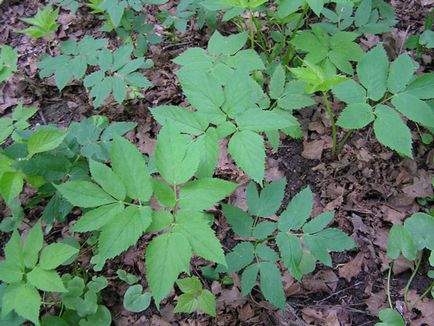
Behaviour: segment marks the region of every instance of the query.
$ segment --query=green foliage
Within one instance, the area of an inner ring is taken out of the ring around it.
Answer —
[[[75,14],[77,11],[80,5],[80,2],[77,0],[54,0],[55,4],[56,3],[63,8],[64,8],[71,11],[71,12]]]
[[[20,33],[27,34],[34,38],[40,38],[51,34],[57,30],[59,26],[56,22],[57,18],[59,14],[59,8],[53,10],[53,8],[49,3],[42,11],[38,10],[37,14],[32,18],[22,18],[21,20],[30,25],[33,26],[18,32]]]
[[[6,45],[2,45],[0,48],[1,52],[0,53],[0,84],[8,79],[15,72],[17,72],[17,68],[16,64],[17,60],[17,50],[10,47],[10,46]]]
[[[140,312],[145,310],[149,307],[151,299],[151,294],[147,292],[143,293],[143,287],[138,284],[129,287],[124,295],[123,304],[126,310],[132,312]]]
[[[196,276],[180,279],[175,282],[183,293],[179,296],[177,304],[175,307],[174,312],[179,313],[191,313],[197,310],[200,310],[205,313],[214,317],[216,317],[216,301],[215,297],[209,290],[203,289],[200,280]]]
[[[434,111],[425,100],[432,98],[433,94],[434,74],[426,74],[416,77],[414,76],[417,66],[407,54],[402,54],[390,64],[383,46],[379,45],[364,56],[357,65],[357,73],[360,84],[353,80],[348,80],[335,86],[332,91],[338,98],[347,104],[337,121],[337,125],[346,129],[358,129],[366,126],[373,122],[375,135],[380,143],[408,157],[412,157],[412,140],[410,130],[402,120],[401,115],[414,122],[429,128],[434,127]]]
[[[405,323],[401,315],[396,311],[389,308],[385,308],[387,309],[382,309],[379,314],[379,319],[380,317],[381,322],[375,324],[375,326],[405,326]]]
[[[6,117],[0,119],[0,144],[2,144],[7,140],[9,136],[12,136],[12,139],[16,141],[19,140],[18,132],[23,130],[29,127],[29,124],[27,120],[31,118],[37,111],[37,109],[31,108],[24,108],[21,102],[15,107],[11,117],[10,118]]]
[[[285,303],[285,299],[278,262],[281,261],[294,278],[300,281],[303,275],[314,270],[316,260],[330,267],[332,263],[329,252],[341,252],[355,247],[353,240],[341,231],[335,228],[326,228],[334,216],[333,212],[327,212],[310,219],[313,206],[312,192],[307,188],[295,196],[280,215],[277,223],[266,218],[274,215],[279,210],[284,194],[286,184],[284,180],[278,180],[266,185],[259,194],[255,184],[251,182],[247,189],[247,199],[248,213],[238,208],[230,205],[223,205],[223,211],[227,220],[237,235],[247,240],[239,244],[225,257],[229,267],[218,266],[216,272],[238,272],[244,269],[241,276],[242,295],[248,294],[255,285],[258,274],[260,278],[260,288],[265,298],[276,307],[283,308]],[[280,253],[280,257],[276,252],[271,241],[275,242]]]
[[[78,252],[77,249],[65,244],[59,243],[50,244],[43,249],[43,235],[40,223],[37,223],[29,232],[23,245],[20,244],[20,235],[15,230],[5,248],[5,259],[0,262],[0,280],[8,285],[3,289],[2,306],[2,319],[12,312],[36,324],[39,324],[39,312],[42,301],[38,290],[46,292],[67,292],[60,276],[55,270],[58,266],[66,261]]]

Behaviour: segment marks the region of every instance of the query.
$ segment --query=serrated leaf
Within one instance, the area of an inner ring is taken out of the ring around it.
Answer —
[[[365,103],[366,99],[366,90],[355,81],[353,79],[349,79],[333,87],[333,94],[343,101],[348,104],[353,103]]]
[[[59,130],[41,130],[32,134],[29,139],[27,144],[28,148],[29,155],[32,156],[37,153],[46,152],[54,149],[58,147],[63,141],[66,136],[66,132]]]
[[[28,284],[20,284],[16,291],[15,298],[14,309],[17,314],[31,321],[37,325],[39,324],[39,315],[41,303],[41,298],[36,288],[31,285],[27,283]]]
[[[156,108],[150,110],[154,118],[159,124],[164,126],[168,120],[172,125],[176,127],[180,132],[188,133],[194,135],[199,135],[205,131],[208,125],[197,113],[193,112],[181,107],[173,106],[160,106]]]
[[[174,190],[170,187],[163,181],[159,179],[152,179],[153,187],[155,196],[156,196],[158,201],[162,206],[169,207],[175,207],[176,203],[176,196]]]
[[[241,242],[234,247],[230,253],[226,255],[227,267],[227,272],[237,272],[251,263],[254,258],[254,247],[252,243],[248,242]]]
[[[109,194],[115,198],[122,201],[126,198],[126,189],[120,178],[106,165],[93,160],[89,160],[89,168],[93,179]]]
[[[262,137],[254,132],[249,130],[243,130],[243,131],[235,133],[231,138],[228,145],[229,152],[236,163],[243,170],[258,183],[262,184],[264,175],[265,155],[265,147]]]
[[[271,98],[274,99],[278,99],[282,94],[284,90],[286,76],[284,67],[280,64],[278,64],[275,69],[271,77],[269,85],[269,93]]]
[[[334,212],[324,212],[311,220],[302,227],[303,232],[312,234],[320,231],[326,227],[334,217]]]
[[[162,299],[169,293],[175,282],[181,272],[188,272],[192,253],[188,240],[181,233],[166,233],[153,239],[149,245],[146,251],[147,280],[156,304],[158,306]]]
[[[124,210],[124,205],[121,203],[114,203],[112,204],[108,204],[86,212],[71,229],[72,232],[88,232],[98,230],[117,216]]]
[[[285,210],[279,218],[278,224],[280,231],[286,232],[289,230],[296,230],[300,229],[310,216],[313,208],[313,197],[311,189],[307,187],[292,198],[292,199]]]
[[[202,290],[202,285],[198,277],[194,276],[193,277],[185,278],[177,280],[176,283],[183,293],[195,294],[200,291]]]
[[[268,262],[261,262],[259,266],[260,274],[260,285],[261,291],[265,298],[265,299],[278,308],[283,309],[285,305],[286,300],[283,288],[280,271],[279,270],[274,263]]]
[[[253,223],[253,219],[245,212],[239,208],[234,206],[230,205],[223,204],[222,206],[224,215],[230,225],[235,233],[242,237],[250,237],[252,232]]]
[[[365,103],[351,103],[342,111],[336,123],[340,127],[348,129],[359,129],[365,127],[375,119],[375,116],[373,112],[373,108],[369,104]]]
[[[225,265],[226,265],[226,262],[221,244],[208,222],[201,213],[182,210],[177,213],[176,219],[176,223],[172,229],[174,233],[179,233],[183,235],[185,239],[187,239],[191,247],[193,252],[199,256],[211,261]]]
[[[276,252],[274,250],[262,243],[259,243],[255,248],[255,256],[259,257],[261,260],[266,261],[275,262],[278,260],[278,256]]]
[[[300,265],[302,260],[303,254],[302,247],[300,241],[296,235],[290,234],[286,234],[280,231],[276,237],[276,243],[279,249],[283,262],[285,266],[294,278],[300,281],[303,275],[302,271],[300,269]]]
[[[407,126],[401,119],[398,113],[388,106],[382,105],[377,105],[375,109],[376,120],[374,122],[374,129],[375,135],[379,142],[393,150],[398,152],[411,158],[413,157],[412,150],[412,141],[410,129]]]
[[[216,128],[211,127],[206,131],[204,135],[199,136],[196,140],[196,144],[201,148],[200,153],[201,153],[200,162],[197,170],[195,174],[197,178],[207,178],[212,177],[213,174],[217,165],[219,153],[219,149],[218,136]]]
[[[259,195],[257,194],[256,185],[252,182],[248,184],[246,195],[247,205],[250,213],[255,216],[267,217],[274,215],[280,207],[285,193],[286,180],[283,177],[282,179],[273,181],[265,186]]]
[[[95,184],[87,181],[82,181],[78,180],[76,181],[70,181],[56,186],[57,189],[65,199],[69,201],[72,205],[84,208],[89,208],[96,207],[116,202],[116,200],[105,192],[105,191]]]
[[[264,221],[257,224],[253,229],[253,231],[252,236],[257,239],[265,239],[269,236],[276,230],[277,226],[277,224],[273,222],[268,221]]]
[[[198,304],[198,308],[203,312],[213,317],[216,317],[216,299],[214,295],[208,290],[203,290],[199,296],[197,298]]]
[[[417,97],[420,99],[429,99],[434,98],[434,73],[426,73],[414,79],[408,86],[405,91],[408,93]]]
[[[23,178],[23,174],[20,172],[6,172],[0,175],[0,193],[6,203],[11,203],[21,192],[23,188],[24,183]]]
[[[418,69],[416,65],[408,54],[404,53],[397,58],[391,63],[390,68],[387,84],[389,91],[394,94],[403,91],[412,78],[414,73]]]
[[[67,292],[66,288],[65,288],[61,279],[57,272],[51,270],[49,271],[41,269],[38,265],[33,270],[26,275],[27,279],[32,285],[41,290],[51,292]]]
[[[389,67],[389,63],[387,55],[382,45],[377,45],[377,46],[364,55],[357,65],[357,73],[361,83],[367,90],[367,95],[371,100],[377,101],[381,99],[385,93],[387,88],[387,82]]]
[[[44,248],[41,253],[39,262],[38,266],[45,270],[53,270],[66,261],[71,257],[77,254],[79,251],[78,249],[66,244],[60,243],[53,243]]]
[[[190,313],[195,312],[198,306],[198,302],[194,294],[184,293],[178,297],[178,300],[176,305],[174,309],[174,313]]]
[[[181,209],[198,211],[205,210],[212,207],[216,203],[228,196],[239,186],[239,185],[228,181],[215,178],[203,178],[192,181],[182,186],[179,192],[179,197],[178,204]]]
[[[250,109],[235,118],[240,131],[247,130],[260,132],[263,131],[270,131],[282,129],[287,128],[292,128],[297,126],[298,124],[297,120],[290,114],[284,115],[278,114],[272,111],[267,111],[259,109]]]
[[[144,159],[142,155],[135,146],[125,139],[121,137],[115,137],[112,144],[111,155],[112,166],[114,173],[118,176],[125,186],[129,197],[133,199],[137,199],[143,201],[148,201],[152,194],[152,182]]]
[[[250,293],[256,282],[259,270],[259,264],[253,264],[249,266],[243,271],[243,272],[241,276],[241,296],[245,296]]]
[[[434,128],[434,109],[425,102],[419,99],[415,96],[407,93],[402,93],[393,97],[391,101],[392,103],[399,112],[409,119],[430,128]]]
[[[248,33],[246,32],[241,33],[237,34],[233,34],[226,37],[221,35],[218,31],[215,31],[211,37],[208,43],[208,52],[213,55],[219,55],[223,54],[228,55],[232,55],[242,49],[246,42],[248,37]]]
[[[33,268],[36,264],[38,260],[39,252],[42,248],[43,242],[43,233],[42,228],[40,222],[34,225],[27,236],[22,249],[22,253],[24,261],[25,266],[28,268]]]

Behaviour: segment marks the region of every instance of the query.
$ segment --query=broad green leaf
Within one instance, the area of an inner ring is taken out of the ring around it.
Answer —
[[[14,283],[19,282],[23,279],[24,273],[24,268],[18,264],[18,263],[11,260],[12,259],[6,259],[8,260],[4,260],[0,261],[0,279],[2,282],[9,283]]]
[[[426,73],[416,78],[410,83],[406,89],[406,93],[408,93],[417,97],[420,99],[429,99],[434,98],[434,73]]]
[[[247,204],[250,213],[255,216],[267,217],[274,215],[280,207],[285,193],[286,180],[284,178],[274,181],[266,185],[258,196],[257,192],[256,185],[252,182],[248,185],[246,194]]]
[[[374,122],[374,129],[375,135],[379,142],[397,152],[411,158],[413,157],[412,150],[412,141],[410,129],[407,126],[401,119],[398,113],[388,106],[382,105],[377,105],[375,109],[376,120]]]
[[[121,203],[112,203],[114,204],[105,205],[89,211],[81,217],[75,225],[71,229],[72,232],[88,232],[98,230],[117,216],[124,210],[124,205]]]
[[[150,225],[152,217],[152,210],[146,206],[139,207],[135,206],[128,206],[124,211],[113,219],[102,228],[98,242],[98,254],[94,260],[98,269],[103,266],[106,260],[114,257],[127,250],[130,246],[135,245],[143,233]]]
[[[228,267],[226,272],[237,272],[251,263],[254,258],[254,247],[252,243],[248,242],[241,242],[234,247],[230,253],[226,255],[226,259]]]
[[[98,305],[97,307],[97,311],[93,314],[89,314],[85,319],[80,320],[80,326],[110,325],[112,321],[111,314],[107,307],[106,307],[102,305]]]
[[[198,302],[195,296],[195,295],[188,293],[184,293],[178,297],[178,300],[176,305],[174,309],[174,313],[190,313],[195,312],[198,306]]]
[[[276,237],[276,243],[278,247],[284,264],[293,277],[299,281],[301,281],[303,274],[299,267],[301,263],[303,255],[303,250],[299,239],[296,235],[290,234],[286,234],[280,231]]]
[[[184,108],[176,106],[160,106],[156,108],[150,110],[154,118],[159,124],[164,126],[168,121],[174,126],[181,132],[190,134],[195,135],[199,135],[205,131],[209,124],[206,122],[196,113]]]
[[[31,321],[37,325],[39,324],[39,314],[41,303],[41,298],[36,288],[29,284],[23,284],[22,282],[17,290],[15,297],[14,309],[17,314]]]
[[[201,213],[190,211],[182,210],[177,213],[176,219],[176,223],[173,228],[173,233],[178,233],[182,234],[184,238],[188,240],[193,252],[199,256],[208,260],[225,265],[226,263],[223,250],[220,242],[211,228],[208,222]]]
[[[236,164],[258,183],[262,184],[264,176],[265,154],[265,148],[263,138],[254,132],[249,130],[243,130],[243,131],[235,133],[231,138],[228,145],[229,152],[236,163]]]
[[[305,235],[303,238],[305,244],[314,257],[322,263],[327,266],[332,266],[332,261],[329,252],[327,248],[321,240],[321,239],[313,235]]]
[[[397,58],[391,63],[390,68],[389,74],[387,82],[388,89],[391,93],[395,94],[399,92],[403,91],[412,78],[414,73],[417,69],[417,65],[416,65],[408,54],[404,53]]]
[[[266,111],[259,109],[252,109],[246,111],[235,119],[237,123],[240,130],[247,130],[260,132],[263,131],[270,131],[287,128],[292,128],[297,126],[298,124],[297,120],[290,114],[285,115],[281,115],[276,113],[272,111]]]
[[[157,179],[152,179],[153,187],[154,189],[154,193],[157,198],[158,202],[163,206],[168,207],[175,207],[176,203],[176,196],[174,190],[166,184],[163,180]]]
[[[37,265],[33,270],[26,275],[28,281],[34,286],[39,289],[43,291],[54,292],[67,292],[66,288],[65,288],[61,279],[57,272],[52,270],[43,270]]]
[[[253,219],[245,212],[239,208],[234,206],[230,205],[223,204],[222,207],[224,215],[226,219],[231,226],[234,232],[240,236],[246,238],[251,236],[253,224]]]
[[[233,34],[226,37],[221,35],[218,31],[215,31],[209,40],[208,45],[208,52],[213,55],[232,55],[242,49],[246,42],[248,37],[248,33],[246,32],[241,33],[237,34]]]
[[[29,155],[32,156],[37,153],[46,152],[54,149],[58,147],[63,141],[66,136],[66,132],[59,130],[41,130],[32,134],[29,139],[27,143]]]
[[[382,45],[377,45],[377,46],[364,55],[357,65],[357,73],[361,83],[367,90],[367,96],[376,102],[382,98],[386,91],[389,66],[389,63],[387,55]]]
[[[313,197],[311,189],[307,187],[292,198],[292,199],[285,210],[279,218],[278,224],[280,231],[286,232],[289,230],[296,230],[300,229],[310,216],[313,208]]]
[[[143,290],[143,286],[138,284],[129,287],[125,293],[123,301],[123,304],[126,310],[132,312],[137,312],[135,313],[141,312],[145,310],[149,307],[151,300],[151,294],[146,292],[142,294]]]
[[[305,2],[305,0],[280,0],[279,5],[277,13],[279,18],[283,18],[297,11]]]
[[[45,270],[53,270],[66,261],[71,257],[79,252],[79,250],[69,245],[61,243],[53,243],[44,248],[41,253],[39,262],[38,266]]]
[[[336,123],[339,126],[346,129],[359,129],[365,127],[375,119],[375,116],[373,112],[373,108],[369,104],[365,103],[351,103],[342,111]]]
[[[281,109],[289,111],[306,107],[316,104],[312,97],[306,94],[304,90],[306,86],[305,82],[301,80],[292,80],[286,84],[284,92],[281,98],[278,99],[278,105]]]
[[[279,270],[274,263],[268,262],[261,262],[259,266],[260,274],[260,285],[261,291],[267,301],[268,301],[275,306],[281,309],[284,309],[286,299],[282,283],[282,278]]]
[[[379,317],[382,322],[374,324],[376,325],[374,326],[405,326],[406,324],[403,319],[401,315],[396,311],[389,308],[385,308],[387,309],[382,309],[379,313]]]
[[[245,296],[250,293],[256,282],[259,270],[259,264],[253,264],[249,266],[248,266],[243,272],[241,276],[241,296]]]
[[[286,76],[284,67],[280,64],[278,64],[275,69],[271,77],[269,85],[269,93],[271,98],[274,99],[278,99],[282,94],[284,90]]]
[[[216,299],[214,295],[208,290],[203,290],[199,296],[197,297],[198,307],[201,311],[213,317],[216,317]]]
[[[36,264],[38,260],[39,252],[42,248],[43,242],[43,233],[42,228],[40,222],[37,222],[32,228],[28,234],[25,240],[22,251],[25,266],[28,268],[33,268]]]
[[[84,208],[90,208],[104,205],[109,204],[116,202],[116,200],[95,184],[87,181],[74,180],[56,186],[57,189],[65,199],[69,201],[72,205]]]
[[[325,0],[306,0],[306,1],[309,5],[309,6],[315,14],[319,17],[324,6],[325,2]]]
[[[189,273],[190,261],[192,254],[191,248],[187,239],[181,233],[166,233],[158,237],[154,238],[148,246],[146,253],[147,280],[156,304],[158,306],[162,299],[169,293],[178,277],[181,272]]]
[[[276,252],[274,250],[262,243],[260,243],[256,246],[255,251],[255,256],[259,257],[261,260],[266,261],[275,262],[278,260],[278,256]]]
[[[417,248],[415,242],[412,237],[409,231],[401,225],[394,225],[391,229],[388,235],[387,244],[387,253],[390,258],[396,259],[400,256],[401,252],[406,258],[413,261],[416,257],[417,252]]]
[[[138,277],[121,269],[117,269],[116,273],[119,278],[120,279],[130,285],[134,285],[134,284],[138,283],[139,279]]]
[[[201,147],[200,153],[201,153],[199,166],[195,174],[197,178],[207,178],[212,177],[213,174],[217,165],[219,153],[219,147],[217,129],[212,127],[207,130],[205,134],[198,137],[196,141],[197,146]]]
[[[24,266],[23,259],[23,255],[21,246],[20,241],[21,243],[21,238],[17,230],[14,230],[11,236],[11,237],[4,247],[4,255],[7,260],[12,261],[20,266]]]
[[[128,196],[133,199],[137,199],[143,201],[148,201],[152,194],[152,182],[144,159],[142,155],[135,146],[125,139],[121,137],[115,137],[112,144],[111,157],[113,171],[120,179],[126,188]]]
[[[90,290],[96,292],[94,293],[98,293],[108,286],[108,282],[106,278],[104,276],[100,276],[98,277],[94,276],[90,282],[88,282],[87,286],[89,289]]]
[[[303,232],[312,234],[320,231],[326,227],[334,217],[334,212],[324,212],[311,220],[302,227]]]
[[[93,179],[109,194],[115,198],[122,201],[126,198],[126,189],[120,178],[106,165],[90,159],[89,164],[89,168]]]
[[[365,103],[366,99],[366,90],[362,86],[352,79],[349,79],[337,85],[332,89],[334,95],[338,97],[341,100],[348,104],[353,103]]]
[[[202,285],[200,281],[197,276],[192,276],[192,277],[180,279],[176,281],[176,283],[183,293],[195,294],[200,291],[202,290]]]
[[[172,126],[166,124],[161,130],[158,137],[153,159],[160,174],[169,184],[174,185],[185,183],[193,176],[197,169],[199,163],[200,157],[199,147],[195,146],[190,146],[191,140],[189,136],[180,134],[178,130]]]
[[[178,204],[181,209],[198,211],[205,210],[212,207],[216,203],[228,196],[239,186],[239,185],[228,181],[215,178],[203,178],[192,181],[182,186],[179,192],[179,199]]]
[[[20,172],[6,172],[0,175],[0,193],[6,203],[11,203],[21,192],[23,188],[24,183],[23,178],[23,174]]]
[[[430,215],[423,213],[415,213],[409,218],[405,220],[404,227],[409,231],[417,246],[419,250],[426,248],[431,249],[429,250],[434,251],[434,217]]]
[[[253,231],[252,236],[257,239],[265,239],[269,236],[276,230],[277,226],[276,222],[265,221],[257,224],[253,229]]]
[[[392,103],[399,112],[409,119],[430,128],[434,128],[434,109],[425,102],[419,99],[415,96],[407,93],[402,93],[393,97],[391,101]]]

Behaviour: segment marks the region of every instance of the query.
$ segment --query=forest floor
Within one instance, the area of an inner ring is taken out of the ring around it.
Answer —
[[[386,287],[387,272],[390,261],[386,254],[387,235],[391,225],[400,223],[412,213],[427,210],[426,206],[419,205],[418,200],[433,195],[431,180],[434,173],[434,148],[417,141],[414,160],[404,159],[377,143],[370,129],[353,133],[338,160],[330,160],[331,139],[324,108],[320,105],[297,112],[303,127],[305,141],[285,139],[277,152],[269,151],[266,167],[266,181],[285,176],[287,180],[286,201],[309,184],[315,195],[315,212],[333,209],[336,213],[335,224],[357,241],[358,249],[333,255],[334,266],[330,268],[320,265],[299,284],[287,273],[283,280],[288,301],[286,311],[278,311],[263,300],[258,292],[246,297],[240,296],[239,279],[233,274],[234,285],[207,282],[217,298],[217,319],[202,314],[172,314],[176,293],[172,292],[161,304],[161,310],[152,307],[143,313],[133,314],[123,309],[122,298],[127,286],[114,280],[103,292],[103,301],[111,311],[115,325],[359,325],[375,325],[379,309],[387,306]],[[0,88],[0,116],[8,115],[17,103],[39,108],[33,124],[53,124],[65,126],[95,114],[105,114],[112,121],[135,121],[139,127],[126,135],[145,154],[149,155],[153,150],[158,127],[148,109],[163,104],[186,105],[175,74],[177,67],[171,60],[190,46],[205,47],[213,30],[208,29],[200,30],[193,23],[184,34],[176,35],[176,40],[166,40],[161,44],[151,47],[147,56],[153,60],[155,67],[147,72],[147,77],[155,86],[145,92],[144,99],[128,100],[122,107],[113,101],[98,110],[93,109],[85,90],[80,83],[70,84],[60,93],[51,79],[39,80],[36,64],[44,53],[56,54],[59,43],[69,38],[80,38],[85,34],[99,36],[100,22],[83,7],[75,15],[63,10],[59,17],[61,27],[51,40],[33,40],[17,31],[26,27],[20,18],[33,16],[47,2],[34,0],[16,1],[10,0],[0,5],[0,44],[8,44],[19,50],[18,73]],[[434,3],[428,0],[392,0],[400,23],[381,39],[376,36],[362,38],[362,46],[367,50],[382,41],[392,57],[405,50],[402,45],[404,38],[421,30],[425,17]],[[145,236],[137,246],[106,264],[104,273],[106,277],[115,276],[119,267],[140,277],[145,271],[143,255],[148,240]],[[228,200],[240,207],[245,207],[245,190],[248,179],[233,163],[226,152],[222,151],[218,163],[217,175],[234,180],[243,185]],[[411,263],[400,259],[394,266],[392,277],[392,299],[401,305],[403,289],[411,272]],[[411,325],[434,325],[434,301],[423,300],[413,312]],[[429,264],[426,256],[409,293],[409,301],[414,303],[430,283],[425,274]],[[216,233],[226,247],[233,247],[233,235],[223,217],[218,215]],[[427,52],[420,60],[420,72],[432,71],[434,56]],[[37,218],[43,210],[42,206],[27,213],[27,219]],[[193,269],[199,270],[204,262],[198,258],[193,263]],[[176,1],[171,1],[163,7],[172,10],[176,5]],[[6,215],[5,206],[0,203],[0,218]],[[156,19],[150,11],[147,17],[159,27]],[[116,35],[111,35],[110,46],[117,45]],[[230,31],[231,25],[218,26],[221,31]],[[53,227],[61,232],[65,225],[60,224]],[[415,129],[414,139],[419,137]]]

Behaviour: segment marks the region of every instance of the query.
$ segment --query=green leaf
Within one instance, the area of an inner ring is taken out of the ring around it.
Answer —
[[[298,126],[298,122],[293,116],[289,114],[285,115],[278,114],[272,111],[266,111],[259,109],[251,109],[236,117],[235,119],[237,123],[240,130],[247,130],[260,132],[263,131],[270,131],[287,128],[292,128]]]
[[[374,122],[374,129],[375,135],[379,142],[395,151],[411,158],[413,157],[412,150],[412,140],[410,131],[406,124],[402,121],[398,113],[388,106],[382,105],[377,105],[375,109],[376,120]]]
[[[253,223],[253,219],[245,212],[239,208],[234,206],[230,205],[223,204],[222,207],[224,215],[226,219],[231,226],[234,232],[240,236],[246,238],[251,236],[252,232]]]
[[[209,225],[208,221],[201,213],[182,210],[177,213],[176,219],[176,223],[173,228],[173,232],[182,234],[184,238],[188,240],[193,252],[199,256],[211,261],[225,265],[226,265],[226,261],[224,255],[220,242]]]
[[[309,5],[309,6],[312,10],[317,16],[321,16],[320,15],[325,3],[325,0],[306,0],[306,1]]]
[[[185,278],[177,280],[176,282],[179,288],[180,288],[182,292],[190,294],[195,294],[202,290],[202,285],[198,277],[194,276],[193,277]]]
[[[401,315],[396,311],[389,308],[385,308],[387,309],[382,309],[379,313],[379,317],[382,322],[380,323],[376,323],[375,326],[405,326],[405,323]]]
[[[169,293],[178,277],[181,272],[189,273],[190,261],[192,254],[191,248],[187,239],[181,233],[166,233],[158,237],[154,238],[148,246],[146,253],[147,280],[156,304],[158,306],[162,299]]]
[[[53,243],[44,248],[41,253],[39,263],[39,267],[45,270],[53,270],[66,261],[71,257],[79,252],[79,250],[69,245],[61,243]]]
[[[59,12],[60,8],[53,10],[52,6],[49,4],[42,10],[38,10],[34,18],[21,18],[21,20],[28,24],[33,25],[32,27],[19,31],[19,33],[29,34],[32,38],[38,38],[46,36],[57,30],[59,26],[56,22]]]
[[[27,283],[28,284],[20,284],[16,291],[15,299],[14,308],[17,314],[31,321],[37,325],[39,324],[39,312],[41,304],[41,298],[36,288],[31,285]]]
[[[23,178],[23,174],[20,172],[6,172],[0,175],[0,193],[4,199],[6,203],[11,203],[21,192],[23,188],[24,183]]]
[[[282,278],[279,270],[274,263],[268,262],[261,262],[259,266],[260,274],[260,285],[261,291],[265,298],[265,299],[278,308],[283,309],[285,305],[286,300],[284,292],[281,278]]]
[[[123,304],[126,310],[128,311],[137,313],[145,310],[149,307],[151,299],[151,294],[147,292],[143,293],[143,287],[138,284],[129,287],[124,295]]]
[[[417,69],[417,65],[416,65],[408,54],[402,54],[391,63],[390,68],[387,84],[388,88],[391,93],[395,94],[404,90],[412,78],[414,73]]]
[[[11,259],[8,259],[0,261],[0,279],[2,282],[9,283],[14,283],[19,282],[23,279],[24,273],[24,269],[16,262]]]
[[[201,153],[199,166],[195,174],[197,178],[207,178],[211,177],[214,173],[218,160],[219,153],[219,149],[218,136],[216,128],[211,127],[206,131],[204,135],[199,136],[196,140],[196,144],[201,148],[199,153]]]
[[[198,307],[201,311],[213,317],[216,317],[216,299],[214,295],[208,290],[203,290],[199,296],[197,297]]]
[[[336,96],[341,100],[348,104],[353,103],[365,103],[366,99],[366,90],[362,86],[352,79],[349,79],[345,81],[334,86],[332,90],[335,96]]]
[[[135,146],[125,139],[121,137],[115,137],[112,144],[111,157],[113,171],[118,176],[125,186],[127,190],[127,195],[131,198],[143,201],[147,201],[151,198],[152,192],[152,182],[144,159],[142,155]]]
[[[140,207],[134,206],[128,206],[123,212],[113,219],[102,228],[98,242],[98,255],[94,257],[93,262],[97,264],[96,268],[98,269],[103,266],[106,260],[114,257],[127,250],[131,246],[135,245],[143,233],[150,225],[152,217],[152,211],[150,207],[144,206]]]
[[[419,99],[415,96],[407,93],[402,93],[393,97],[391,101],[392,103],[399,112],[409,119],[430,128],[434,128],[434,109],[425,102]]]
[[[27,236],[23,246],[22,252],[23,254],[24,263],[27,268],[33,268],[36,264],[38,260],[39,252],[42,248],[43,242],[43,233],[42,228],[40,222],[37,222],[32,228]]]
[[[118,76],[113,76],[111,80],[112,82],[113,98],[120,104],[122,104],[127,94],[127,89],[126,91],[127,86],[123,80]]]
[[[409,218],[405,220],[404,227],[409,231],[417,246],[419,250],[426,248],[431,249],[429,250],[434,251],[434,217],[430,215],[423,213],[415,213]]]
[[[376,102],[382,98],[386,91],[389,66],[387,55],[382,45],[378,45],[363,56],[363,57],[359,62],[357,66],[357,71],[360,82],[367,90],[367,96]]]
[[[67,134],[63,131],[57,130],[41,130],[32,134],[29,139],[27,144],[28,148],[29,155],[32,156],[37,153],[46,152],[54,149],[58,147],[63,141]]]
[[[274,250],[267,246],[262,243],[260,243],[256,246],[255,250],[256,254],[261,260],[266,261],[275,262],[278,260],[278,256],[276,252]]]
[[[126,198],[126,189],[120,178],[106,165],[95,161],[90,159],[89,164],[89,168],[93,179],[109,194],[115,198],[122,201]]]
[[[89,211],[81,217],[75,225],[71,229],[72,232],[87,232],[94,231],[99,229],[108,223],[117,216],[124,210],[124,205],[121,203],[112,203],[114,204],[105,205]]]
[[[258,223],[253,229],[253,233],[252,236],[257,239],[265,239],[269,236],[275,231],[277,227],[276,223],[268,221]]]
[[[303,252],[302,247],[300,241],[296,235],[291,234],[287,234],[283,232],[279,232],[276,238],[276,243],[279,249],[283,262],[285,266],[291,274],[296,280],[301,281],[303,274],[300,268],[301,260],[302,262]]]
[[[208,52],[213,55],[233,55],[237,52],[242,49],[246,42],[248,37],[248,33],[246,32],[241,33],[237,34],[233,34],[226,37],[221,35],[218,31],[215,31],[209,40],[208,45]]]
[[[426,73],[414,79],[409,85],[406,89],[406,93],[408,93],[417,97],[420,99],[429,99],[434,98],[434,73]]]
[[[158,202],[163,206],[168,207],[175,207],[176,203],[176,196],[174,190],[169,187],[165,182],[159,179],[152,179],[153,186],[154,190],[154,193],[157,198]]]
[[[415,243],[409,231],[401,225],[394,225],[391,229],[388,236],[387,243],[387,253],[390,258],[396,259],[400,256],[401,252],[406,258],[413,261],[416,257],[417,252],[417,248]]]
[[[259,264],[256,263],[249,266],[244,270],[241,276],[241,296],[245,296],[250,293],[256,282],[259,270]]]
[[[229,152],[238,166],[257,182],[261,184],[264,177],[265,153],[265,147],[262,137],[254,132],[249,130],[243,130],[243,131],[235,133],[231,138],[228,145]]]
[[[304,90],[306,86],[306,82],[299,80],[292,80],[286,84],[285,88],[284,93],[281,98],[278,99],[278,105],[281,109],[289,111],[306,107],[310,106],[315,104],[315,101],[310,96],[306,94]]]
[[[112,321],[111,314],[107,307],[106,307],[102,305],[98,305],[97,310],[94,314],[92,314],[85,319],[80,320],[80,326],[91,326],[102,325],[100,326],[106,325],[110,325]]]
[[[248,242],[241,242],[234,247],[230,253],[226,255],[226,259],[228,268],[227,267],[227,272],[237,272],[251,263],[254,258],[254,247],[252,243]]]
[[[278,64],[275,69],[271,77],[269,85],[269,93],[271,98],[274,99],[278,99],[282,94],[284,90],[286,77],[285,71],[284,67],[280,64]]]
[[[195,296],[195,295],[186,293],[188,294],[183,294],[178,297],[178,300],[174,310],[174,313],[190,313],[195,312],[198,306],[198,302]]]
[[[313,219],[307,223],[302,227],[303,232],[312,234],[320,231],[326,227],[334,217],[334,212],[324,212]]]
[[[94,276],[91,281],[87,284],[88,289],[96,293],[98,293],[108,286],[108,282],[106,278],[104,276],[100,276],[98,277]]]
[[[167,125],[161,129],[158,137],[153,159],[158,170],[161,175],[166,181],[172,185],[177,185],[187,182],[195,173],[199,164],[200,156],[199,148],[196,146],[190,146],[191,138],[186,135],[181,135],[173,126]]]
[[[249,183],[246,194],[247,205],[250,213],[255,216],[267,217],[274,215],[280,207],[285,193],[286,180],[284,178],[274,181],[266,185],[261,192],[259,197],[257,192],[256,185],[252,182]]]
[[[181,209],[198,211],[205,210],[212,207],[216,203],[228,196],[239,186],[239,185],[228,181],[214,178],[204,178],[192,181],[182,186],[179,192],[179,206]]]
[[[37,266],[31,271],[27,275],[27,280],[34,286],[39,289],[43,291],[54,292],[67,292],[66,288],[65,288],[61,279],[57,272],[50,270],[44,270]]]
[[[286,232],[290,230],[296,230],[300,229],[310,216],[313,208],[313,196],[310,187],[307,187],[292,198],[292,199],[285,210],[281,215],[278,222],[278,226],[281,231]]]
[[[89,208],[110,204],[117,201],[109,195],[102,189],[97,185],[87,181],[82,181],[78,180],[64,183],[56,186],[57,189],[65,199],[69,201],[72,205],[84,208]]]
[[[119,279],[125,282],[130,285],[134,285],[134,284],[138,283],[139,280],[138,277],[121,269],[118,269],[116,272]]]
[[[342,111],[336,123],[340,127],[348,129],[359,129],[365,127],[375,119],[375,116],[373,112],[373,108],[369,104],[365,103],[351,103]]]

